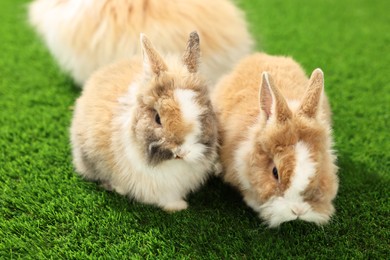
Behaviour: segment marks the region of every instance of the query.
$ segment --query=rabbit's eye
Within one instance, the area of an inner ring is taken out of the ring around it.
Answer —
[[[155,122],[159,125],[161,125],[161,121],[160,117],[158,113],[156,113],[155,118]]]
[[[275,179],[278,180],[279,178],[278,171],[276,167],[273,167],[273,168],[272,172]]]

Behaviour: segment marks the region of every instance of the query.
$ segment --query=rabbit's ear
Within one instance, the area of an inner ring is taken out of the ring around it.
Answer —
[[[262,78],[260,88],[259,98],[260,102],[260,110],[264,112],[266,116],[267,120],[272,117],[276,118],[277,122],[284,122],[292,117],[292,113],[287,104],[286,101],[279,91],[274,85],[271,81],[271,78],[267,72],[262,72]]]
[[[302,102],[299,109],[299,114],[301,114],[307,117],[312,118],[316,116],[323,91],[324,87],[324,75],[321,69],[317,68],[312,73],[309,81],[309,85],[306,91],[302,100]]]
[[[271,110],[273,102],[273,97],[271,93],[270,86],[269,77],[267,72],[263,72],[261,82],[259,94],[260,106],[261,112],[262,110],[265,114],[267,119],[268,120],[271,115]]]
[[[187,68],[190,73],[195,73],[198,71],[200,54],[199,36],[197,32],[195,31],[190,34],[189,39],[187,43],[187,47],[185,52],[183,56],[183,62]]]
[[[141,33],[140,38],[141,45],[143,58],[143,64],[145,73],[150,75],[153,74],[158,75],[162,72],[168,70],[167,66],[161,57],[157,52],[150,41],[146,36],[145,34]]]

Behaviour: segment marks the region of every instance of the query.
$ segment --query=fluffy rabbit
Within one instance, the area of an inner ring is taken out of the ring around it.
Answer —
[[[217,85],[212,99],[220,127],[221,151],[220,155],[224,170],[223,179],[240,190],[246,203],[257,212],[270,227],[276,227],[284,222],[298,219],[319,224],[326,224],[334,212],[332,201],[335,197],[338,189],[337,167],[335,163],[336,157],[332,148],[332,142],[329,104],[325,95],[323,74],[320,69],[315,69],[308,80],[301,66],[290,58],[270,56],[265,54],[255,54],[242,60],[231,74],[224,77]]]
[[[62,69],[70,74],[78,84],[82,85],[95,70],[114,61],[139,53],[137,46],[139,33],[144,32],[159,50],[165,53],[171,52],[179,55],[186,41],[188,32],[197,30],[202,40],[202,62],[200,70],[208,80],[212,83],[224,73],[231,69],[233,64],[246,55],[250,53],[252,46],[252,40],[247,28],[243,13],[228,0],[187,0],[183,1],[161,0],[102,0],[98,1],[88,0],[36,0],[29,5],[29,21],[43,39]]]
[[[218,143],[216,118],[208,94],[207,86],[197,73],[199,62],[199,36],[195,32],[190,35],[187,48],[182,59],[172,56],[163,59],[156,51],[145,35],[141,35],[143,59],[134,58],[128,61],[119,62],[101,69],[94,73],[87,82],[81,96],[77,101],[71,128],[71,141],[74,164],[78,173],[89,180],[100,181],[105,187],[144,203],[157,205],[167,211],[177,211],[187,208],[185,197],[188,193],[197,189],[218,166],[217,147]]]

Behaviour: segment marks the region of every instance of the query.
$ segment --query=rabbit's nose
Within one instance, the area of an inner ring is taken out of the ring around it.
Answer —
[[[292,213],[297,216],[300,216],[305,214],[308,210],[307,208],[302,205],[293,205],[291,208]]]
[[[174,151],[175,157],[175,159],[183,159],[187,154],[187,152],[182,150],[183,149],[178,148]]]

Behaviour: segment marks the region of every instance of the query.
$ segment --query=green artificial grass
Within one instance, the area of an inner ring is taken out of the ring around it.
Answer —
[[[320,66],[325,72],[326,88],[333,109],[334,131],[339,166],[340,190],[335,202],[337,213],[329,225],[318,227],[310,223],[298,222],[286,223],[277,229],[267,229],[256,214],[244,204],[237,193],[217,179],[213,179],[203,188],[189,197],[190,208],[183,212],[168,214],[155,207],[140,204],[101,189],[97,184],[84,181],[75,174],[71,162],[68,130],[72,113],[71,107],[80,92],[69,77],[61,73],[45,47],[26,22],[26,0],[2,0],[0,6],[0,259],[23,258],[83,259],[88,258],[152,258],[167,259],[176,258],[199,259],[207,258],[272,259],[295,258],[344,258],[373,259],[388,258],[390,254],[390,143],[389,139],[390,83],[389,71],[390,59],[390,0],[355,0],[285,1],[279,0],[237,1],[241,8],[246,12],[252,33],[258,43],[257,48],[272,54],[290,55],[300,62],[308,73]]]

